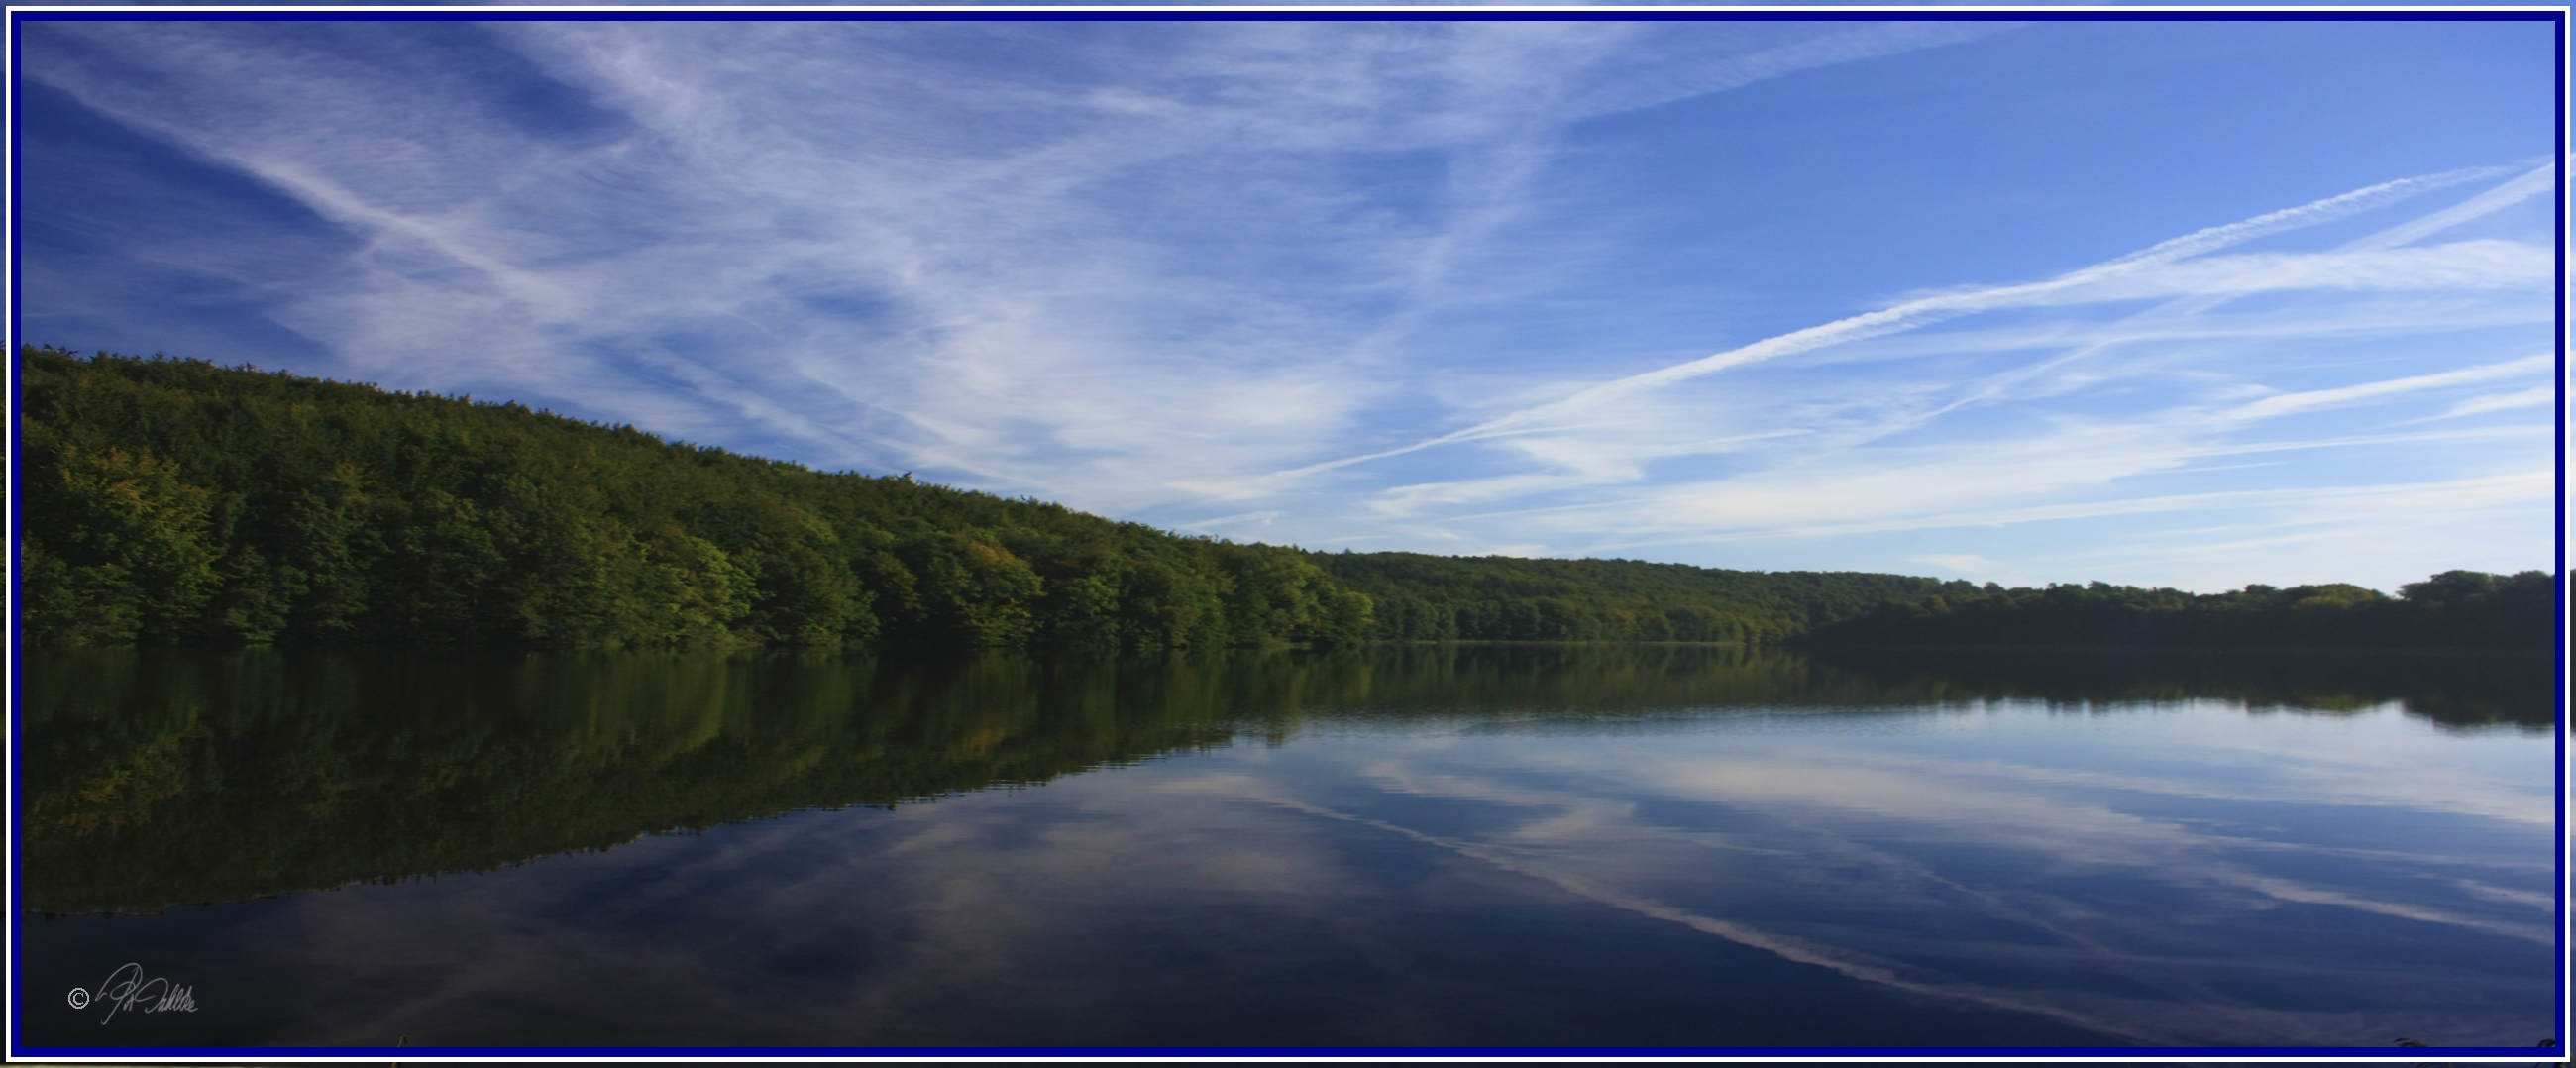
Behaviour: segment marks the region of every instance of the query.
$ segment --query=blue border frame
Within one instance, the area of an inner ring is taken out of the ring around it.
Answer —
[[[361,1047],[21,1046],[17,932],[25,914],[20,883],[19,800],[19,569],[13,564],[21,520],[18,350],[25,342],[20,329],[19,231],[22,156],[18,148],[21,27],[27,21],[1339,21],[1879,21],[1888,11],[1591,10],[1587,11],[1258,10],[1212,11],[1128,9],[1110,11],[953,9],[928,11],[704,10],[549,11],[499,10],[371,11],[363,9],[8,11],[9,280],[7,325],[8,459],[7,467],[8,605],[9,870],[7,1056],[114,1059],[298,1060],[421,1059],[809,1058],[915,1060],[929,1058],[1081,1058],[1085,1059],[1330,1058],[1393,1060],[1448,1057],[1809,1059],[1892,1057],[2015,1061],[2154,1056],[2233,1061],[2316,1057],[2419,1062],[2429,1056],[2569,1061],[2568,781],[2570,589],[2567,559],[2568,304],[2569,10],[2340,10],[2319,8],[2179,11],[1917,10],[1905,17],[1926,21],[2547,21],[2558,26],[2557,178],[2556,497],[2557,659],[2561,705],[2556,734],[2557,774],[2557,992],[2562,1006],[2554,1058],[2529,1047],[2362,1048],[2310,1047],[972,1047]]]
[[[13,1057],[78,1056],[141,1060],[196,1057],[240,1060],[245,1051],[258,1050],[260,1059],[585,1058],[788,1058],[875,1059],[1075,1057],[1088,1059],[1333,1058],[1384,1060],[1475,1057],[1760,1059],[1932,1057],[1961,1060],[2173,1057],[2172,1050],[2152,1047],[1112,1047],[160,1047],[31,1047],[10,1051]],[[2230,1060],[2300,1057],[2422,1062],[2427,1056],[2508,1058],[2516,1062],[2567,1058],[2534,1057],[2535,1047],[2351,1048],[2335,1047],[2192,1047],[2189,1057]]]
[[[22,218],[19,143],[21,93],[16,80],[20,65],[20,14],[13,10],[8,15],[8,85],[0,88],[8,98],[7,187],[9,285],[6,329],[8,406],[7,507],[7,549],[6,574],[8,621],[7,676],[7,712],[9,821],[4,831],[8,845],[7,872],[10,911],[5,930],[7,962],[7,1041],[13,1053],[19,1033],[18,928],[24,911],[23,890],[16,875],[22,863],[18,830],[22,824],[17,785],[21,780],[19,675],[21,635],[18,620],[20,573],[17,551],[23,495],[18,474],[23,451],[18,414],[22,409],[18,371],[20,290],[18,220]]]
[[[2555,937],[2561,963],[2555,975],[2562,1015],[2556,1044],[2563,1058],[2570,1053],[2567,1020],[2569,1005],[2568,795],[2569,671],[2569,590],[2566,545],[2567,524],[2568,336],[2568,192],[2569,135],[2568,26],[2566,13],[2560,13],[2557,61],[2560,89],[2556,104],[2559,123],[2555,217],[2560,232],[2555,271],[2560,299],[2556,320],[2557,393],[2556,422],[2556,567],[2559,580],[2556,653],[2559,661],[2561,707],[2556,740],[2557,770],[2557,825],[2560,847],[2556,862],[2559,927]]]
[[[1653,21],[1888,21],[1892,13],[1885,9],[1755,10],[1746,11],[1649,9],[1437,11],[1404,8],[1331,10],[1204,10],[1137,8],[1101,10],[951,8],[938,10],[855,10],[759,9],[746,12],[641,8],[617,11],[448,8],[436,10],[383,11],[293,8],[257,11],[212,11],[176,8],[143,12],[77,9],[10,12],[13,28],[20,21],[460,21],[491,22],[552,21],[1219,21]],[[2560,21],[2563,16],[2555,11],[2466,11],[2303,8],[2273,10],[2077,10],[1961,10],[1927,8],[1902,13],[1911,21]]]

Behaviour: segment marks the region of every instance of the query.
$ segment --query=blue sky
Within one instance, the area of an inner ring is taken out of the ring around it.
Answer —
[[[2552,566],[2558,30],[2546,20],[1450,21],[26,22],[21,64],[21,336],[32,343],[186,356],[533,405],[819,467],[916,476],[1214,536],[1337,549],[1621,557],[1739,568],[1882,570],[2016,584],[2097,579],[2212,591],[2254,582],[2354,581],[2388,590],[2438,570]]]

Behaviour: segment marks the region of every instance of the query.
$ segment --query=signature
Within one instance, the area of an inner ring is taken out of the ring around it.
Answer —
[[[190,986],[175,984],[166,978],[147,978],[140,963],[127,963],[115,970],[99,987],[95,1001],[107,1005],[107,1011],[101,1022],[103,1026],[121,1010],[145,1013],[179,1011],[193,1012],[197,1009]],[[70,993],[69,1002],[75,1009],[85,1007],[92,1002],[88,991],[76,988]]]

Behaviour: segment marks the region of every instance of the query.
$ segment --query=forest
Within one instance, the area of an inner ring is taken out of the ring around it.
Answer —
[[[2097,584],[2024,590],[1890,574],[1744,571],[1620,560],[1328,553],[1175,534],[1044,503],[749,456],[526,408],[186,360],[31,347],[19,350],[21,635],[50,645],[436,645],[534,648],[913,647],[1124,653],[1287,645],[1330,650],[1374,641],[2025,642],[2529,646],[2554,637],[2555,588],[2546,575],[2449,572],[2392,597],[2345,585],[2198,595]]]
[[[2401,587],[2397,598],[2351,584],[2306,585],[2282,589],[2260,584],[2212,595],[2096,583],[2052,585],[2044,589],[1986,587],[1963,597],[1946,593],[1914,600],[1884,602],[1871,612],[1819,627],[1807,636],[1811,642],[1834,644],[1982,644],[2268,646],[2374,648],[2431,647],[2548,649],[2557,638],[2557,586],[2550,573],[2534,570],[2503,576],[2455,569]]]
[[[1172,534],[1032,500],[1012,500],[891,477],[825,472],[532,410],[190,361],[29,349],[20,352],[25,634],[55,644],[421,643],[566,647],[925,645],[1133,652],[1288,644],[1330,649],[1372,640],[1778,640],[1881,603],[1951,588],[1933,580],[1889,575],[1737,572],[1648,563],[1325,553]]]

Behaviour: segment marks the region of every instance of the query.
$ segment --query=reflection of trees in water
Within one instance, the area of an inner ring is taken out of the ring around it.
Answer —
[[[1819,667],[1863,674],[1892,692],[1910,690],[1939,701],[2022,699],[2091,704],[2219,699],[2243,704],[2252,709],[2316,713],[2355,713],[2398,700],[2406,712],[2447,727],[2511,726],[2545,732],[2557,722],[2555,664],[2547,654],[2474,651],[2374,651],[2365,653],[2286,650],[2253,651],[2079,647],[1823,648],[1813,653]]]
[[[1125,662],[1040,660],[1000,655],[920,662],[827,653],[421,654],[107,649],[42,651],[22,662],[25,902],[45,912],[134,910],[498,866],[569,850],[610,848],[642,835],[763,817],[801,808],[891,804],[1002,784],[1021,784],[1249,737],[1283,742],[1314,719],[1664,717],[1731,706],[1793,707],[1834,714],[1899,713],[1931,703],[2008,699],[2098,703],[2220,698],[2260,707],[2338,712],[2403,700],[2409,712],[2449,724],[2511,723],[2544,730],[2555,711],[2546,658],[1842,649],[1812,655],[1728,646],[1413,645],[1328,654],[1252,652]]]
[[[1226,740],[1227,729],[1192,710],[1214,707],[1223,681],[1214,672],[1169,671],[1150,681],[1161,693],[1133,700],[1119,675],[997,657],[906,667],[839,655],[599,654],[469,657],[110,649],[54,651],[25,665],[25,855],[29,906],[50,911],[156,907],[174,901],[229,900],[358,880],[492,867],[563,850],[612,847],[646,833],[716,824],[815,806],[878,805],[1003,783],[1033,783],[1087,767]]]

